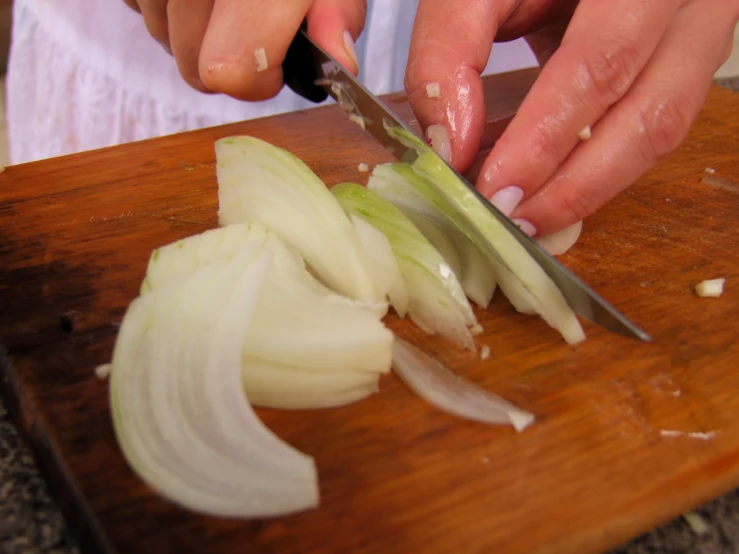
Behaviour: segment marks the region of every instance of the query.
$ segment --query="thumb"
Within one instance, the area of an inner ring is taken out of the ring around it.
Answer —
[[[356,76],[359,70],[357,56],[355,48],[355,42],[364,28],[367,9],[367,0],[316,0],[312,5],[307,15],[308,23],[308,33],[315,41],[348,70]]]

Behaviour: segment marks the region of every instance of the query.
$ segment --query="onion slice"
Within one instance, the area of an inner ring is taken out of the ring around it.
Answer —
[[[555,256],[564,254],[576,243],[581,233],[583,220],[581,220],[559,231],[543,237],[537,238],[536,240],[540,246],[546,250],[549,254]]]
[[[534,421],[533,414],[520,409],[505,400],[486,391],[474,384],[454,374],[440,362],[431,357],[412,345],[396,336],[393,345],[393,368],[401,380],[412,390],[430,404],[446,412],[468,420],[491,424],[511,424],[519,433]]]
[[[242,390],[242,340],[252,322],[253,311],[275,258],[248,243],[233,256],[215,259],[184,276],[133,300],[124,317],[113,354],[110,389],[114,428],[121,448],[132,469],[156,491],[177,504],[201,513],[229,517],[269,517],[289,514],[315,507],[319,502],[317,473],[313,459],[285,443],[261,423]]]

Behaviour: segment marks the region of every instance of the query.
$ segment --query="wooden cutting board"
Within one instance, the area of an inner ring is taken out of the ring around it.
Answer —
[[[0,178],[0,333],[8,354],[1,383],[5,402],[28,439],[57,499],[86,550],[106,552],[207,552],[590,553],[609,548],[739,484],[739,184],[739,96],[715,88],[683,147],[585,223],[581,240],[562,261],[655,338],[651,345],[627,339],[586,324],[589,340],[572,348],[538,318],[519,314],[497,293],[489,309],[478,313],[485,331],[477,343],[490,345],[493,355],[485,361],[421,333],[406,321],[388,320],[394,331],[447,362],[455,371],[536,414],[537,424],[523,432],[460,421],[425,404],[391,375],[382,379],[380,394],[342,409],[296,412],[259,409],[263,421],[279,435],[317,460],[323,501],[316,511],[270,521],[237,521],[204,517],[184,511],[153,494],[125,465],[111,429],[107,382],[95,378],[94,367],[109,360],[121,317],[138,290],[151,249],[216,226],[217,195],[213,141],[231,134],[251,134],[286,148],[305,160],[329,185],[345,180],[367,181],[356,164],[390,161],[386,153],[333,106],[7,168]],[[536,74],[524,71],[488,79],[490,118],[511,113]],[[727,277],[726,293],[719,299],[699,299],[691,288],[702,279]],[[718,186],[700,183],[705,167],[715,167]],[[413,117],[402,101],[393,103],[400,114]]]

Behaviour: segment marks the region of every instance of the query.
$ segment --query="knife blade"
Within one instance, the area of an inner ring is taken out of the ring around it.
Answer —
[[[308,36],[306,29],[303,24],[290,47],[283,65],[285,83],[295,92],[315,102],[321,102],[329,95],[348,113],[350,118],[361,126],[383,145],[388,152],[402,162],[411,163],[419,156],[416,151],[402,143],[387,132],[389,126],[400,127],[413,134],[412,130],[338,62]],[[650,342],[652,338],[633,323],[547,252],[493,205],[467,180],[439,157],[455,174],[468,189],[519,242],[559,288],[572,310],[585,319],[608,330],[628,337]],[[466,214],[460,212],[461,216],[467,218]]]

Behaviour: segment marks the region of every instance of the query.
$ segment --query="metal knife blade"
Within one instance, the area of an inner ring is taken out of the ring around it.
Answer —
[[[395,157],[403,162],[412,163],[419,156],[415,150],[404,145],[386,131],[386,126],[400,126],[412,134],[413,131],[334,59],[310,38],[302,27],[291,47],[304,55],[309,52],[316,80],[315,84],[331,96],[349,113],[351,118],[361,125]],[[651,337],[630,321],[529,237],[514,223],[497,209],[471,184],[461,175],[449,166],[470,191],[505,227],[519,242],[556,284],[575,313],[601,327],[625,336],[651,342]]]

